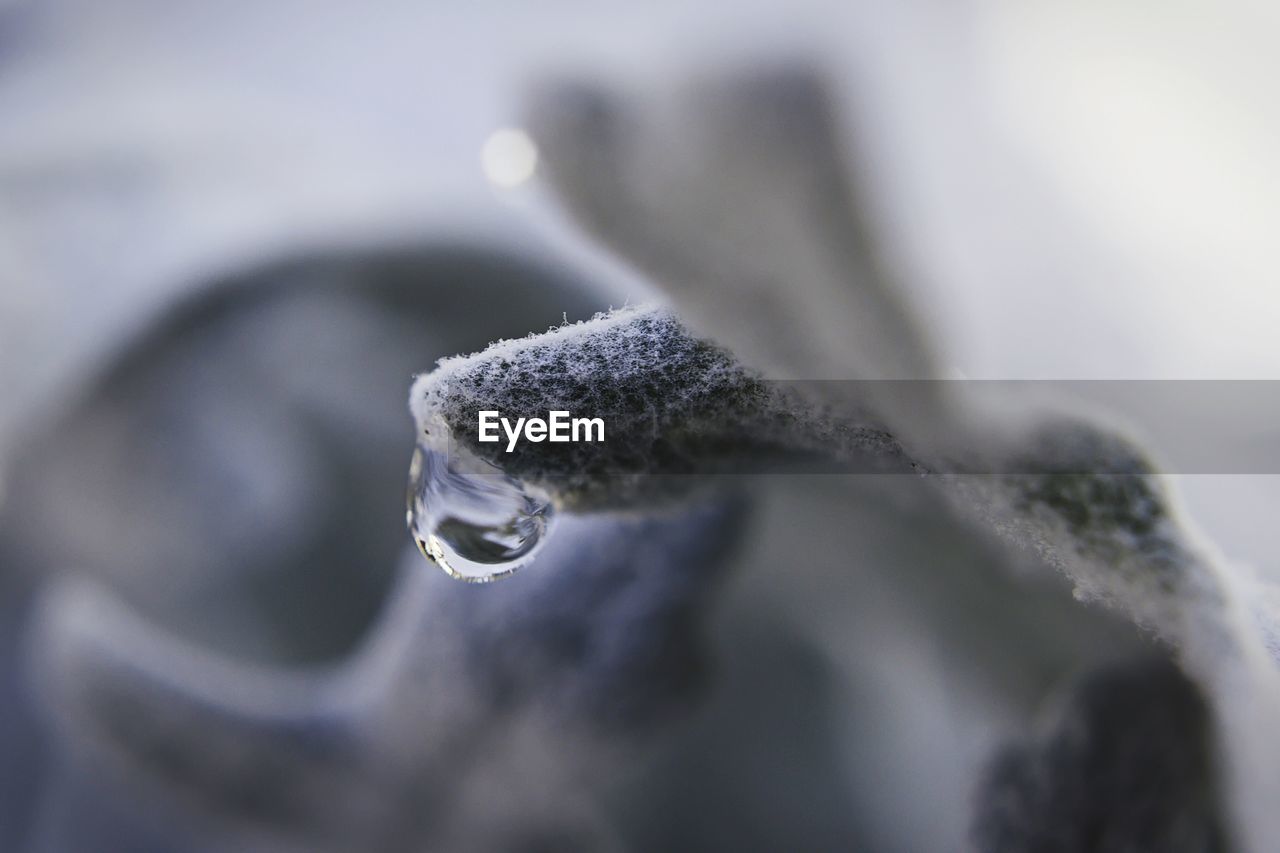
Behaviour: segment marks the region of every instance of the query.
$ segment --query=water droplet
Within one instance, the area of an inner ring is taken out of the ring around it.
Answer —
[[[543,542],[553,515],[551,499],[463,450],[454,447],[448,453],[419,444],[411,461],[407,516],[408,527],[423,554],[452,577],[470,582],[488,582],[511,574],[531,560]]]

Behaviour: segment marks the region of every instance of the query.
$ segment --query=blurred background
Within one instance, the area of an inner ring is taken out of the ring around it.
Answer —
[[[995,545],[962,532],[907,484],[775,481],[762,493],[666,517],[570,523],[536,575],[487,588],[459,588],[416,555],[403,527],[404,487],[415,431],[405,406],[410,380],[440,359],[660,293],[577,231],[542,181],[537,143],[522,131],[524,94],[548,75],[645,82],[685,69],[800,55],[829,73],[874,231],[949,373],[969,379],[1270,379],[1280,374],[1280,241],[1279,10],[1263,2],[910,2],[395,3],[7,0],[0,2],[0,579],[0,851],[962,849],[971,842],[973,784],[986,760],[1074,673],[1147,651],[1146,639],[1102,610],[1074,610],[1067,583],[1026,573]],[[1186,508],[1223,554],[1267,579],[1280,576],[1271,476],[1182,475]]]

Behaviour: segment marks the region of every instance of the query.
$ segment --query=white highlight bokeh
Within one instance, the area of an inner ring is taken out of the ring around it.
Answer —
[[[528,181],[533,175],[536,169],[538,156],[535,144],[526,132],[517,128],[503,128],[492,133],[483,144],[481,151],[481,164],[487,180],[495,186],[504,189],[516,187]]]

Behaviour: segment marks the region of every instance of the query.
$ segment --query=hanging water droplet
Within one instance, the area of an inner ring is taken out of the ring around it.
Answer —
[[[407,516],[408,527],[423,554],[452,577],[471,582],[487,582],[509,575],[530,561],[542,544],[554,511],[549,498],[463,450],[456,448],[447,453],[419,444],[411,461]]]

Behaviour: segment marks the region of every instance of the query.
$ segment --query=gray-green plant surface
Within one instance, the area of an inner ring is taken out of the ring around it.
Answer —
[[[692,326],[768,375],[929,376],[932,362],[898,293],[880,267],[848,181],[825,88],[818,76],[794,67],[775,67],[727,77],[699,78],[675,92],[631,93],[576,83],[547,88],[535,100],[530,122],[544,145],[553,181],[579,222],[662,287]],[[1214,760],[1196,759],[1196,790],[1214,790],[1210,774],[1221,773],[1222,806],[1237,845],[1260,850],[1279,835],[1270,813],[1280,765],[1265,722],[1278,708],[1276,669],[1257,615],[1231,573],[1181,516],[1167,484],[1141,452],[1106,426],[1046,415],[1011,429],[993,423],[994,443],[981,426],[983,415],[941,395],[925,407],[923,425],[873,393],[860,402],[887,431],[886,468],[906,457],[963,520],[990,526],[1015,544],[1027,546],[1069,579],[1084,606],[1107,606],[1163,641],[1208,702],[1212,731],[1169,734],[1166,751],[1220,749]],[[623,393],[637,383],[634,352],[616,358],[613,341],[637,341],[654,359],[640,363],[639,413],[658,412],[656,435],[623,433],[623,447],[638,447],[648,474],[688,472],[679,445],[705,434],[708,420],[741,432],[714,446],[750,448],[777,402],[753,385],[755,373],[725,367],[721,350],[706,364],[686,354],[700,351],[683,330],[658,315],[632,312],[494,348],[465,362],[448,362],[416,387],[413,404],[420,421],[436,414],[463,440],[477,404],[504,402],[516,392],[527,410],[565,406],[560,384],[536,368],[552,360],[617,375]],[[1160,826],[1124,817],[1154,793],[1108,789],[1103,770],[1092,793],[1107,848],[1204,849],[1224,843],[1211,806],[1199,809],[1211,827]],[[491,461],[563,495],[570,505],[609,507],[609,487],[629,489],[634,470],[608,459],[548,471],[544,455],[536,465],[492,453]],[[816,400],[812,415],[796,403],[795,449],[813,450],[811,423],[853,400]],[[523,380],[506,384],[494,364],[514,364]],[[673,457],[644,453],[657,439],[677,447]],[[1140,749],[1116,762],[1150,760]],[[1192,820],[1171,805],[1168,821]],[[828,441],[833,456],[848,449]]]

